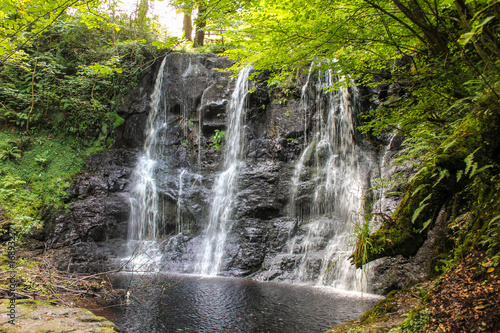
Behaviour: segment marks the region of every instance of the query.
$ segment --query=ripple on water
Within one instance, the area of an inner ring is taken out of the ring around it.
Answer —
[[[246,279],[196,276],[192,275],[144,275],[120,274],[115,277],[115,288],[131,288],[131,295],[127,306],[113,308],[117,324],[124,332],[237,332],[254,333],[307,332],[323,332],[339,324],[359,316],[379,300],[380,296],[340,291],[325,287],[312,287],[280,283],[263,283]]]

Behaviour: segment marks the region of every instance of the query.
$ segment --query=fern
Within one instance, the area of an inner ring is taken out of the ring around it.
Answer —
[[[411,221],[413,224],[420,214],[425,208],[429,203],[426,202],[431,198],[432,194],[431,192],[425,199],[420,202],[419,206],[414,212],[413,216],[412,217],[412,221]]]
[[[413,197],[415,195],[421,190],[426,187],[431,186],[428,184],[423,184],[419,185],[412,193],[411,196]]]
[[[449,173],[448,169],[442,169],[438,167],[439,175],[439,177],[435,184],[432,186],[434,187],[438,185],[442,179],[450,177],[450,171]]]
[[[471,178],[485,170],[489,168],[493,167],[493,165],[486,165],[478,169],[478,163],[474,161],[474,154],[481,148],[477,148],[476,150],[467,156],[464,160],[465,164],[466,162],[466,167],[463,173],[465,175],[469,174],[469,178]],[[460,173],[460,177],[459,177],[457,172],[457,181],[462,177],[462,173]]]

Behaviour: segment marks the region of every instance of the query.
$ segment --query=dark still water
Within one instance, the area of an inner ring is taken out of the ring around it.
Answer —
[[[244,279],[194,276],[186,275],[131,275],[124,274],[117,276],[115,288],[130,288],[131,292],[128,305],[111,309],[113,320],[123,332],[211,332],[218,333],[229,332],[262,333],[266,332],[273,333],[285,332],[290,333],[323,332],[339,324],[359,316],[378,301],[379,297],[365,294],[361,299],[359,294],[336,292],[331,289],[301,286],[279,283],[265,283]]]

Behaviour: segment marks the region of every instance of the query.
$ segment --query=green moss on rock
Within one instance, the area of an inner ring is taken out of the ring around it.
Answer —
[[[486,166],[491,167],[496,173],[500,162],[500,141],[498,137],[500,126],[500,106],[490,105],[488,109],[480,106],[466,117],[451,137],[446,140],[434,151],[429,153],[424,164],[416,175],[410,179],[410,185],[397,209],[366,242],[370,245],[370,250],[366,258],[359,255],[360,251],[357,248],[353,254],[354,263],[359,267],[368,262],[382,257],[400,255],[408,257],[416,253],[427,237],[427,232],[434,222],[439,212],[447,202],[453,202],[454,198],[470,187],[474,188],[472,195],[476,203],[487,201],[494,206],[494,196],[475,181],[477,175],[472,172]],[[477,215],[487,207],[476,207]],[[481,229],[485,222],[478,222],[476,227]]]
[[[16,300],[15,305],[16,316],[15,319],[15,324],[9,323],[10,317],[6,315],[10,301],[3,299],[0,303],[0,332],[10,333],[11,332],[22,333],[53,332],[57,333],[68,332],[80,332],[105,333],[118,332],[118,328],[111,322],[102,317],[97,316],[85,309],[62,306],[40,301],[32,300]]]

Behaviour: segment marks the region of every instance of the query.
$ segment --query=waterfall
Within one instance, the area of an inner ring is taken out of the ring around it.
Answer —
[[[309,158],[309,156],[312,146],[308,145],[304,150],[302,155],[297,163],[293,174],[291,179],[292,185],[290,201],[288,207],[288,214],[291,216],[297,216],[296,208],[296,204],[295,204],[298,191],[299,185],[300,176],[304,168],[305,160]],[[309,103],[310,97],[309,99],[308,91],[310,84],[310,79],[313,72],[314,62],[310,66],[305,84],[302,86],[301,91],[300,108],[304,115],[304,144],[307,145],[307,110]]]
[[[177,208],[177,216],[176,223],[177,221],[176,229],[177,233],[181,233],[185,229],[183,224],[182,209],[184,202],[183,203],[184,185],[184,177],[187,172],[187,170],[186,169],[182,169],[179,175],[178,185],[179,191],[178,189]]]
[[[130,256],[134,270],[159,269],[182,273],[194,273],[211,276],[224,272],[239,274],[252,274],[254,279],[313,283],[351,290],[364,290],[364,284],[359,282],[360,274],[348,261],[353,241],[351,235],[354,224],[362,221],[363,198],[369,187],[372,154],[356,141],[354,121],[361,105],[356,87],[334,90],[330,89],[339,79],[329,71],[317,71],[311,66],[301,92],[296,119],[287,119],[281,126],[295,126],[294,134],[304,130],[302,153],[291,170],[281,169],[287,163],[264,155],[256,159],[245,161],[245,153],[270,149],[262,146],[270,137],[266,132],[265,118],[254,117],[254,105],[248,106],[250,68],[243,69],[236,80],[214,75],[196,57],[172,56],[167,69],[164,58],[157,75],[150,101],[144,145],[131,178],[130,213],[127,244],[133,252]],[[214,117],[226,113],[226,128],[219,172],[213,178],[212,169],[218,156],[208,145],[210,134],[224,124],[223,119]],[[259,111],[258,116],[273,117],[273,106]],[[183,143],[193,143],[198,150],[190,148]],[[247,124],[252,135],[245,134]],[[253,117],[245,117],[249,109]],[[287,173],[292,177],[281,180]],[[197,118],[197,127],[192,125]],[[278,130],[280,136],[286,132]]]
[[[313,87],[310,87],[310,76],[302,89],[303,101],[310,88],[314,95],[315,131],[295,166],[291,180],[291,195],[288,211],[292,218],[298,218],[299,228],[297,235],[291,238],[287,246],[289,254],[296,256],[296,267],[293,279],[304,282],[313,281],[319,284],[328,285],[343,289],[354,290],[363,290],[364,286],[360,281],[360,274],[349,262],[348,258],[350,254],[349,247],[351,240],[352,225],[360,221],[359,213],[362,208],[364,190],[367,186],[363,183],[363,170],[362,166],[363,150],[355,145],[353,120],[358,107],[358,93],[356,87],[346,88],[335,91],[326,90],[335,83],[335,78],[330,71],[317,73],[317,80]],[[306,200],[298,198],[309,195]]]
[[[137,163],[132,176],[131,209],[128,227],[128,240],[155,240],[158,236],[158,196],[156,183],[154,173],[159,153],[161,148],[158,144],[158,139],[167,126],[165,112],[162,108],[162,99],[163,73],[166,61],[166,56],[162,62],[157,75],[150,103],[150,111],[148,117],[146,131],[146,137],[142,152]]]
[[[238,177],[241,169],[244,165],[244,112],[246,97],[248,93],[249,82],[248,79],[250,68],[245,68],[239,73],[236,84],[229,103],[227,132],[226,130],[225,141],[223,166],[224,170],[216,179],[212,189],[212,193],[208,227],[206,230],[202,247],[201,258],[198,263],[197,271],[204,275],[217,275],[221,264],[227,237],[232,225],[231,216],[237,191],[237,187]]]

